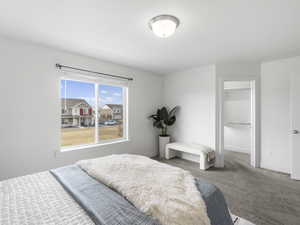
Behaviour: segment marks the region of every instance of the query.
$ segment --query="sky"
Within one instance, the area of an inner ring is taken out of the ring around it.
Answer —
[[[90,105],[94,107],[95,105],[95,86],[93,83],[89,83],[67,80],[61,80],[61,98],[72,98],[85,99]],[[101,107],[105,105],[106,104],[122,104],[123,100],[123,94],[122,87],[113,86],[107,85],[98,85],[99,91],[98,90],[99,95],[99,99],[98,104]]]

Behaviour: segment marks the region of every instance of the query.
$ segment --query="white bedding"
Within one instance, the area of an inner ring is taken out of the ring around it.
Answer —
[[[101,182],[114,189],[125,197],[141,211],[157,219],[163,225],[211,225],[207,213],[205,204],[198,190],[197,190],[193,176],[187,171],[181,169],[157,162],[146,157],[135,155],[110,155],[112,156],[103,157],[95,159],[79,161],[77,164],[89,174]]]

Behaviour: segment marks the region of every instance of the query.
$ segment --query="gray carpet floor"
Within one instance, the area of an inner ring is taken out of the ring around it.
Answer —
[[[181,159],[177,158],[169,160],[163,160],[165,163],[188,170],[196,177],[204,179],[214,184],[221,189],[224,194],[230,209],[232,213],[248,220],[258,225],[300,225],[300,182],[292,180],[288,175],[274,172],[263,169],[252,168],[249,164],[250,160],[247,154],[226,151],[225,156],[225,168],[222,169],[212,168],[206,171],[199,170],[199,164]]]

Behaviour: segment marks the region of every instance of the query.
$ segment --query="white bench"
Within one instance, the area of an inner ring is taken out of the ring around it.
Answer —
[[[177,142],[173,142],[166,145],[165,150],[165,157],[166,159],[170,159],[176,156],[177,156],[176,151],[188,153],[198,155],[200,156],[200,161],[199,159],[200,165],[200,169],[205,170],[212,166],[214,166],[215,160],[215,152],[211,149],[208,147],[198,144],[189,144]]]

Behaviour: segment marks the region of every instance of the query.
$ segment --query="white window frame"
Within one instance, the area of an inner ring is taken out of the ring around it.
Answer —
[[[69,73],[65,76],[60,77],[59,84],[60,86],[62,80],[68,80],[80,82],[91,83],[95,84],[95,96],[96,100],[95,107],[95,143],[86,144],[70,146],[61,146],[61,142],[60,143],[60,152],[64,152],[82,149],[92,148],[101,146],[106,145],[114,144],[129,141],[129,137],[128,106],[128,102],[129,88],[127,82],[116,80],[103,79],[98,77],[81,75],[82,74],[73,74],[75,73],[69,74]],[[98,141],[98,105],[99,85],[109,85],[117,87],[121,87],[123,91],[123,137],[113,139]],[[62,96],[60,92],[60,96],[59,101]],[[60,141],[61,141],[61,133],[60,134]],[[59,131],[61,132],[61,127]],[[61,91],[61,85],[60,88]],[[60,110],[61,112],[61,107]]]

